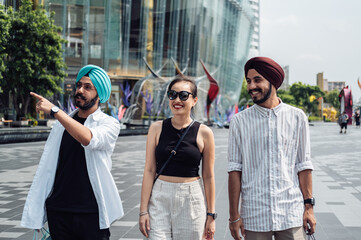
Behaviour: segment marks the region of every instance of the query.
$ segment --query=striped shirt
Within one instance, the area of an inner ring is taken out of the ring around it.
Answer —
[[[302,110],[280,102],[279,106],[269,109],[256,105],[235,115],[232,119],[230,125],[228,155],[228,172],[235,171],[242,171],[241,198],[241,216],[246,230],[259,232],[276,231],[302,226],[304,209],[303,198],[299,185],[298,172],[308,169],[313,169],[310,154],[310,145],[308,121]]]

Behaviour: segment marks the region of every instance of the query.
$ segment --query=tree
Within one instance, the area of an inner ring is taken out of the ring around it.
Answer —
[[[295,98],[289,93],[291,92],[286,90],[280,89],[277,92],[277,96],[285,103],[289,104],[293,106],[298,106],[296,105],[296,101]]]
[[[5,44],[8,39],[9,35],[9,26],[10,26],[9,22],[9,18],[7,14],[4,10],[4,9],[3,5],[0,5],[0,79],[2,79],[2,74],[5,70],[5,61],[4,61],[7,55],[5,49]],[[2,91],[2,89],[0,85],[0,94]]]
[[[65,42],[58,33],[62,29],[55,25],[52,19],[53,13],[48,17],[44,9],[33,9],[32,1],[28,0],[22,0],[21,5],[18,11],[14,11],[10,7],[7,12],[10,21],[9,36],[7,40],[3,46],[7,55],[5,58],[5,63],[6,67],[3,73],[3,77],[0,81],[0,84],[5,92],[11,91],[15,108],[18,115],[23,117],[27,112],[31,98],[28,92],[32,91],[44,96],[49,97],[56,93],[61,91],[60,85],[66,75],[65,70],[66,66],[62,57],[62,43]]]
[[[296,105],[297,106],[303,109],[306,113],[318,115],[318,101],[311,101],[309,97],[313,96],[317,99],[320,97],[324,97],[324,92],[317,86],[312,86],[307,84],[307,85],[300,82],[296,83],[294,83],[290,88],[290,94],[294,97]]]
[[[245,77],[242,84],[242,87],[241,92],[238,105],[240,106],[244,106],[248,104],[253,104],[253,101],[251,101],[251,97],[248,92],[247,87],[247,83]]]
[[[325,102],[330,104],[336,109],[340,109],[339,92],[339,90],[337,89],[335,89],[331,91],[326,94],[325,99],[324,97]]]

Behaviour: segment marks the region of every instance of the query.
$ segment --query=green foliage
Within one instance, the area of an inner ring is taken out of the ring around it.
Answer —
[[[0,81],[0,85],[4,91],[12,91],[14,104],[19,115],[24,117],[27,112],[30,101],[30,97],[29,92],[32,91],[47,97],[51,96],[55,93],[62,91],[60,85],[66,75],[64,70],[66,67],[62,57],[62,44],[64,41],[58,33],[62,30],[55,25],[53,20],[48,17],[44,9],[33,9],[32,1],[28,0],[22,0],[21,5],[18,11],[13,11],[10,7],[6,13],[2,9],[0,15],[8,15],[9,20],[9,35],[6,41],[0,44],[6,53],[5,62],[6,69],[3,72],[3,77]]]
[[[340,103],[338,95],[339,97],[339,90],[337,89],[335,89],[327,93],[324,99],[324,101],[330,104],[336,109],[340,109]]]
[[[288,104],[302,109],[309,115],[319,116],[318,106],[319,102],[316,100],[320,97],[324,97],[325,93],[317,86],[313,86],[299,82],[292,84],[289,90],[278,89],[277,95],[283,102]],[[252,102],[247,90],[247,84],[245,78],[242,85],[241,94],[239,104],[240,106],[248,104]],[[310,96],[314,96],[315,100],[311,101]],[[318,120],[323,120],[320,116]],[[338,104],[338,98],[336,102]]]
[[[28,112],[25,116],[26,119],[30,120],[29,122],[29,126],[33,126],[34,127],[38,125],[38,121],[29,113]]]
[[[9,18],[5,11],[4,10],[4,6],[2,5],[0,5],[0,81],[2,78],[2,72],[6,71],[5,70],[5,59],[7,55],[6,52],[5,46],[4,46],[7,41],[9,37],[9,29],[10,25]],[[0,86],[0,93],[2,93],[2,89]]]
[[[253,102],[249,94],[248,95],[247,84],[245,77],[242,84],[241,95],[240,93],[239,104],[237,105],[242,106],[244,106],[248,104],[251,105],[253,104]]]
[[[291,92],[284,90],[280,89],[277,91],[277,95],[283,102],[293,106],[296,106],[296,101],[294,97],[289,93]]]
[[[324,97],[324,92],[317,86],[313,86],[299,82],[298,83],[294,83],[290,88],[290,95],[294,96],[295,101],[295,105],[303,109],[306,113],[311,114],[313,114],[317,116],[319,115],[318,110],[318,102],[319,101],[315,100],[311,102],[309,97],[313,96],[317,99],[320,97]]]
[[[310,121],[322,121],[323,120],[322,117],[316,116],[309,116],[308,119]]]
[[[306,113],[310,115],[314,115],[318,116],[319,115],[318,108],[318,103],[317,99],[320,97],[324,97],[324,92],[320,90],[321,89],[317,86],[313,86],[299,82],[292,84],[292,85],[289,90],[283,90],[281,89],[277,91],[277,95],[281,98],[283,102],[294,106],[303,109]],[[310,98],[311,96],[315,96],[315,100],[311,101]]]

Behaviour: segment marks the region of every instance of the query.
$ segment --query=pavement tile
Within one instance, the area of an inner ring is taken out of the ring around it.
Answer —
[[[345,203],[343,202],[326,202],[327,205],[345,205]]]
[[[316,205],[314,209],[317,220],[316,240],[361,240],[361,158],[361,147],[359,143],[361,131],[350,126],[347,134],[339,135],[337,123],[316,123],[310,127],[311,135],[312,158],[315,169],[313,173],[314,194],[316,198]],[[0,146],[0,239],[31,239],[33,231],[20,227],[21,214],[24,202],[38,164],[45,142],[4,144]],[[146,136],[128,136],[119,138],[114,151],[112,172],[122,199],[125,213],[124,217],[113,224],[111,228],[111,240],[128,240],[143,239],[138,227],[138,218],[141,184],[144,165]],[[216,208],[218,213],[217,228],[215,239],[232,239],[229,233],[228,226],[227,155],[228,129],[213,129],[215,135],[216,149],[215,175],[216,179]]]
[[[18,232],[9,232],[3,231],[5,232],[0,232],[0,239],[4,238],[8,238],[13,239],[21,236],[24,233]]]

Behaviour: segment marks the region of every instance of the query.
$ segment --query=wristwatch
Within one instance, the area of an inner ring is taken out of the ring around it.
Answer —
[[[313,207],[315,204],[315,198],[311,197],[313,198],[306,199],[304,200],[304,204],[311,204]]]
[[[51,117],[54,117],[54,114],[58,112],[59,111],[59,107],[55,106],[54,105],[51,109],[50,114]]]
[[[208,213],[207,211],[207,216],[209,216],[213,217],[214,221],[217,217],[217,213]]]

